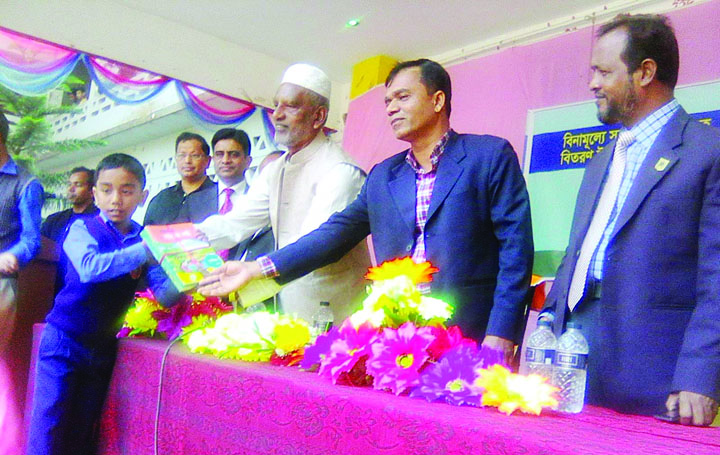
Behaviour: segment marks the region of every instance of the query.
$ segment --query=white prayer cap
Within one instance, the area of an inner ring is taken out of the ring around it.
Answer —
[[[324,97],[329,100],[331,91],[331,84],[330,80],[324,71],[312,65],[303,63],[294,64],[287,68],[283,76],[281,83],[290,83],[310,90]]]

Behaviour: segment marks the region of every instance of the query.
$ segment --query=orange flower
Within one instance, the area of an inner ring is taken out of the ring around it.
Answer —
[[[432,275],[439,270],[429,262],[416,263],[409,257],[404,257],[385,262],[376,267],[370,267],[364,278],[375,281],[387,280],[404,275],[411,279],[415,285],[424,282],[430,282],[432,279]]]

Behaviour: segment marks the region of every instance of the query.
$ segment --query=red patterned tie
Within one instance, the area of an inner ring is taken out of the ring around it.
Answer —
[[[219,214],[225,214],[231,211],[233,206],[231,199],[232,194],[234,193],[234,189],[230,188],[226,188],[221,192],[225,195],[225,199],[220,209],[219,210]]]

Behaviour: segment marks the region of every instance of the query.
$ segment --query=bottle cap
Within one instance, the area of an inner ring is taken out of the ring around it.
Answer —
[[[538,319],[537,326],[553,327],[552,326],[552,322],[546,319],[540,319],[539,321]]]
[[[330,303],[327,301],[321,301],[320,303],[320,307],[321,306],[329,307]]]
[[[582,329],[582,325],[580,323],[574,322],[568,322],[566,326],[568,330],[569,329],[576,329],[578,330]]]

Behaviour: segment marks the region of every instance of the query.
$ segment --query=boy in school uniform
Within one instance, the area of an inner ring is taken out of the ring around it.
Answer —
[[[97,426],[116,356],[116,338],[123,316],[131,303],[143,265],[150,256],[139,234],[143,227],[130,219],[136,209],[147,197],[144,168],[136,159],[128,155],[119,153],[107,156],[97,165],[94,197],[100,212],[97,216],[77,220],[70,226],[63,248],[69,260],[64,286],[56,297],[53,308],[47,317],[39,348],[27,451],[27,455],[48,454],[90,454],[96,451]]]

